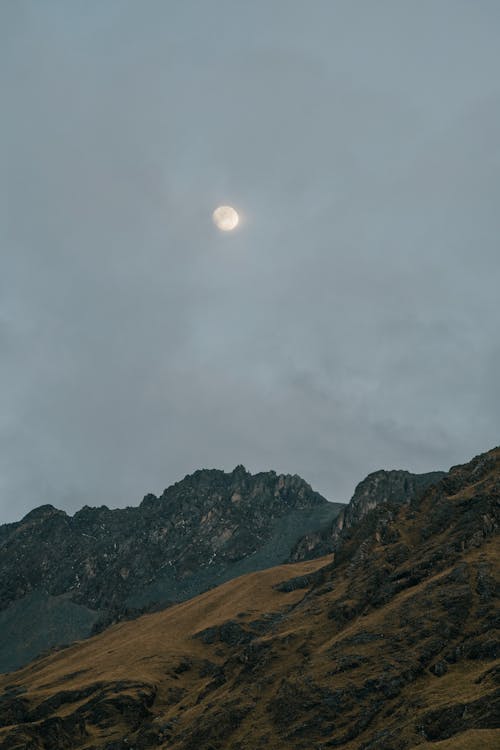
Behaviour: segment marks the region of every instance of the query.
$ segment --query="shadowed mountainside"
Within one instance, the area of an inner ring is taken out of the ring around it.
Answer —
[[[453,469],[442,480],[408,503],[391,501],[378,505],[344,535],[335,556],[278,567],[239,578],[167,610],[113,626],[102,634],[45,658],[0,679],[1,750],[69,748],[92,750],[138,750],[156,747],[172,750],[255,750],[258,746],[277,750],[342,748],[346,750],[475,750],[498,747],[500,720],[499,587],[500,449],[496,449]]]

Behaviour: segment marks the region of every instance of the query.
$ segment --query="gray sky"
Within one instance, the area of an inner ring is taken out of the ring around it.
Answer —
[[[500,257],[500,3],[496,0],[157,0],[0,0],[0,521],[14,520],[36,505],[49,502],[71,511],[84,504],[134,505],[148,491],[157,492],[200,466],[300,473],[331,500],[348,500],[358,480],[376,468],[447,469],[500,442]],[[236,232],[222,235],[211,223],[211,211],[220,203],[230,203],[242,212],[243,222]]]

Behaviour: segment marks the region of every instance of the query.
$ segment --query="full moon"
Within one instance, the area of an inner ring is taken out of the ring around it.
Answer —
[[[237,212],[232,206],[220,206],[215,209],[212,216],[214,224],[222,231],[231,231],[239,224],[239,217]]]

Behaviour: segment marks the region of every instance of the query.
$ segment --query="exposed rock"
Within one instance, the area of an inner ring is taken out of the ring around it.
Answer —
[[[422,724],[418,727],[425,738],[429,740],[434,741],[446,739],[470,728],[489,728],[493,729],[500,728],[500,690],[496,690],[474,701],[454,704],[428,713],[424,716]]]
[[[441,677],[448,672],[448,666],[445,660],[440,660],[431,666],[429,671],[438,677]]]
[[[408,471],[398,470],[385,471],[381,470],[370,474],[361,482],[357,486],[349,504],[342,509],[336,519],[329,525],[318,531],[305,535],[297,544],[292,552],[290,559],[295,560],[309,559],[330,553],[336,550],[349,529],[357,525],[368,513],[379,505],[386,503],[396,505],[409,504],[429,486],[439,481],[446,473],[437,471],[423,474],[412,474]]]

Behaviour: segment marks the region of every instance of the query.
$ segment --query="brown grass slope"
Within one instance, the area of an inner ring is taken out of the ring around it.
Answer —
[[[347,537],[335,557],[275,568],[239,578],[171,609],[114,627],[96,637],[46,657],[0,680],[0,747],[4,750],[53,750],[57,748],[124,750],[159,747],[175,750],[226,750],[340,748],[345,750],[468,749],[500,747],[500,665],[498,639],[500,449],[496,449],[456,468],[412,505],[378,507]]]

